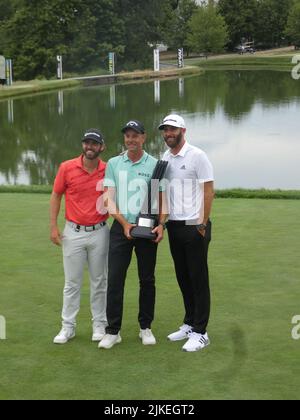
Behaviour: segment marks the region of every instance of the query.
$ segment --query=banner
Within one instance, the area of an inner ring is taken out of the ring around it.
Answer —
[[[154,71],[156,72],[160,71],[160,51],[157,49],[155,49],[154,52]]]
[[[184,66],[184,49],[182,48],[180,49],[178,49],[178,66],[179,68],[183,68]]]
[[[109,53],[109,71],[111,75],[114,75],[115,73],[115,53],[111,52],[113,53]]]
[[[57,58],[57,78],[61,80],[63,79],[63,73],[62,60],[62,56],[58,55]]]
[[[6,59],[6,84],[9,86],[11,86],[13,82],[12,73],[12,60],[10,59]]]
[[[6,66],[5,61],[6,63],[5,57],[0,55],[0,78],[1,80],[5,80],[6,78]]]

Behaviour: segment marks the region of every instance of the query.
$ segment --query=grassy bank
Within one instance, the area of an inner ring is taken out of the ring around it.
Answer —
[[[94,84],[123,83],[138,80],[147,80],[157,78],[168,78],[191,75],[200,74],[203,70],[198,67],[193,66],[189,66],[183,69],[170,68],[156,72],[148,70],[144,71],[139,71],[127,73],[120,73],[114,76],[106,75],[94,76],[90,76],[90,79],[86,78],[71,79],[46,81],[41,81],[37,80],[26,82],[17,82],[11,87],[0,87],[0,100],[15,97],[34,94],[54,90],[63,89]]]
[[[214,70],[218,69],[231,70],[258,70],[291,71],[294,66],[291,58],[295,55],[300,55],[300,53],[290,48],[271,51],[258,52],[254,55],[246,55],[228,54],[220,56],[214,56],[207,59],[198,57],[185,60],[186,67],[182,70],[175,67],[162,70],[159,72],[154,72],[150,70],[119,73],[112,78],[112,82],[123,83],[127,81],[142,80],[148,80],[154,78],[166,78],[199,74],[204,70]],[[57,80],[43,81],[36,80],[27,82],[17,82],[11,87],[0,88],[0,100],[9,98],[60,89],[85,85],[86,81],[84,78],[80,80],[76,79],[66,79],[62,81]],[[90,74],[86,74],[82,76],[90,76],[95,84],[101,84],[101,78],[105,79],[105,83],[110,82],[106,79],[111,77],[101,70],[100,75]],[[173,65],[177,65],[177,60],[171,55],[169,60],[165,57],[162,62],[167,61]]]
[[[48,196],[33,194],[2,194],[0,200],[0,210],[2,223],[0,265],[1,290],[0,297],[0,314],[7,318],[7,340],[0,342],[0,399],[180,399],[299,399],[300,378],[295,371],[299,358],[300,341],[291,340],[292,317],[299,312],[299,251],[300,246],[299,201],[233,200],[217,200],[214,207],[213,218],[214,227],[210,255],[212,299],[212,311],[209,332],[213,344],[203,352],[188,354],[181,351],[182,343],[167,343],[166,336],[181,324],[183,315],[182,301],[177,286],[167,241],[163,242],[159,249],[157,269],[157,294],[156,317],[153,328],[159,344],[152,348],[143,347],[138,338],[137,308],[138,296],[137,268],[134,262],[129,271],[126,286],[124,318],[122,333],[123,343],[109,351],[101,351],[90,341],[91,333],[88,278],[86,273],[82,296],[82,307],[78,320],[77,337],[66,346],[56,347],[51,342],[59,328],[63,285],[63,273],[60,249],[51,245],[48,239]]]
[[[240,56],[238,55],[235,57],[226,58],[226,57],[218,59],[210,58],[208,60],[204,59],[195,59],[187,60],[188,64],[197,65],[204,69],[209,70],[223,69],[226,70],[265,70],[280,71],[291,72],[294,66],[295,66],[292,62],[292,55],[282,56],[267,56],[265,57],[253,55],[249,56]]]
[[[200,74],[202,70],[194,66],[188,66],[182,69],[176,67],[163,70],[159,72],[149,71],[150,70],[136,72],[126,73],[121,73],[117,75],[117,82],[137,80],[142,80],[153,79],[158,77],[161,78],[168,78],[173,77],[193,75]]]
[[[257,199],[277,199],[300,200],[300,190],[272,190],[262,189],[258,190],[240,189],[230,189],[226,190],[217,190],[216,193],[217,198],[234,198]],[[14,193],[37,194],[50,194],[52,190],[51,186],[10,186],[6,186],[0,185],[0,193]]]
[[[204,56],[200,57],[194,56],[190,58],[185,58],[185,65],[198,66],[204,69],[209,70],[258,70],[291,71],[294,66],[292,63],[293,56],[300,55],[300,51],[296,51],[293,46],[282,48],[262,51],[258,51],[254,54],[248,54],[240,55],[236,53],[228,53],[210,56],[207,60]],[[177,62],[176,55],[170,53],[170,54],[164,56],[164,61],[175,64]]]
[[[37,81],[22,82],[18,82],[9,87],[0,88],[0,99],[8,99],[8,98],[21,96],[55,90],[70,88],[76,87],[81,85],[80,81],[72,80],[65,80],[41,81],[35,80]]]

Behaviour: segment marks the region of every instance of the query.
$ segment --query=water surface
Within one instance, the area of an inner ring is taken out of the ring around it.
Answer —
[[[145,123],[148,133],[147,151],[158,157],[164,152],[164,144],[157,127],[164,116],[172,111],[184,115],[188,127],[187,140],[206,151],[214,165],[217,189],[230,187],[300,189],[300,166],[298,162],[300,154],[300,81],[294,81],[289,73],[261,71],[212,71],[199,76],[173,80],[124,85],[84,88],[49,93],[0,102],[0,184],[51,184],[61,161],[80,155],[82,133],[88,128],[94,127],[102,129],[108,147],[104,155],[105,160],[122,152],[123,140],[120,129],[129,119],[139,119]]]

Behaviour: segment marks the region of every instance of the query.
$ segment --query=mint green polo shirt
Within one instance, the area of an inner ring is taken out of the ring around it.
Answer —
[[[128,153],[114,158],[110,159],[107,165],[104,183],[105,188],[106,187],[116,188],[116,203],[120,212],[130,224],[135,224],[145,200],[147,192],[147,187],[158,161],[148,153],[144,152],[144,154],[140,161],[133,163],[128,157]]]

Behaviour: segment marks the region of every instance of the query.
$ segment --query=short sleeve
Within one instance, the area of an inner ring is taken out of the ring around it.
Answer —
[[[205,183],[214,181],[214,174],[213,167],[211,163],[206,154],[204,152],[198,155],[197,154],[196,162],[195,160],[197,176],[199,180]]]
[[[54,182],[53,192],[57,194],[62,195],[66,192],[67,186],[66,176],[65,165],[63,164],[61,164]]]
[[[113,166],[111,161],[109,161],[106,168],[104,183],[104,187],[108,187],[115,188],[116,186],[116,181]]]
[[[167,181],[165,177],[160,181],[159,188],[159,192],[166,192],[166,191],[167,187],[166,189]]]

